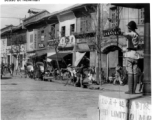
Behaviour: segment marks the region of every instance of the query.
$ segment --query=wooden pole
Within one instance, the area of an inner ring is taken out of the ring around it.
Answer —
[[[99,59],[100,54],[99,56],[100,52],[99,53],[100,49],[99,44],[100,46],[99,42],[100,44],[100,25],[101,27],[100,22],[100,14],[101,16],[100,11],[100,4],[98,4],[97,7],[97,26],[96,39],[96,43],[97,47],[96,52],[96,79],[99,84],[100,82],[100,76],[99,78],[100,74],[99,76],[100,72],[99,69],[99,65],[100,57]],[[99,47],[99,51],[98,49]]]

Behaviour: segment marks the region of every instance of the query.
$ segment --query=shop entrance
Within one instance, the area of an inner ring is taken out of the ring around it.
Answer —
[[[84,56],[81,60],[79,64],[78,65],[79,67],[82,63],[86,68],[90,66],[90,52],[86,52]]]
[[[104,54],[101,55],[102,59],[101,57],[102,61],[102,68],[104,72],[106,77],[108,78],[108,77],[113,75],[115,72],[115,68],[117,65],[118,64],[122,66],[123,66],[123,54],[121,48],[117,47],[119,46],[113,45],[111,46],[110,46],[104,49],[102,53]]]

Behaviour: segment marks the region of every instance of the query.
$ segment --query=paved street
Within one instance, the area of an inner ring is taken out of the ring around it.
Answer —
[[[50,120],[57,118],[86,118],[87,116],[87,108],[92,107],[98,107],[98,99],[99,93],[102,91],[84,89],[76,87],[70,86],[63,86],[63,84],[55,83],[52,82],[36,81],[29,79],[21,78],[17,78],[15,79],[2,79],[1,84],[2,84],[1,88],[2,92],[1,94],[2,106],[2,120],[27,120],[52,119]]]
[[[19,78],[7,79],[2,79],[1,82],[1,98],[2,104],[2,120],[58,120],[63,119],[67,120],[67,118],[71,119],[76,118],[78,119],[83,118],[87,118],[87,110],[91,108],[95,108],[95,110],[98,106],[98,102],[99,94],[105,91],[103,90],[91,90],[77,87],[69,86],[71,85],[64,86],[63,84],[54,82],[38,81],[37,81],[30,79],[21,78],[17,77]],[[113,90],[126,90],[127,86],[123,86],[119,87],[117,86],[113,88],[115,89]],[[108,84],[107,87],[105,88],[108,88]]]

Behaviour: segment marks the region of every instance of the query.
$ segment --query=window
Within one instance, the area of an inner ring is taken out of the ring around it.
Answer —
[[[41,41],[44,41],[44,30],[41,30]]]
[[[62,26],[61,31],[61,36],[64,37],[65,35],[65,30],[66,30],[65,26]]]
[[[55,37],[55,25],[51,25],[50,32],[50,39],[54,39]]]
[[[144,24],[144,8],[140,9],[138,11],[138,16],[139,20],[138,18],[138,24]]]
[[[33,34],[31,34],[30,37],[30,43],[34,42],[33,41]]]
[[[92,23],[92,21],[90,16],[84,16],[86,17],[81,17],[81,21],[80,25],[81,23],[80,27],[80,31],[83,32],[87,32],[92,30],[91,21]]]
[[[75,29],[75,24],[71,24],[70,27],[70,35],[72,35],[74,33]]]

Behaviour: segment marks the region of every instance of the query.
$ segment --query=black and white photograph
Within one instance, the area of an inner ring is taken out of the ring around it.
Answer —
[[[36,4],[30,4],[30,0],[26,0],[26,4],[18,4],[16,3],[24,0],[2,0],[6,4],[1,4],[0,19],[0,49],[1,93],[1,120],[152,120],[151,89],[151,26],[150,22],[151,14],[150,7],[151,3],[102,3],[102,1],[97,3],[66,3],[60,3],[37,4],[43,0],[33,0]]]

